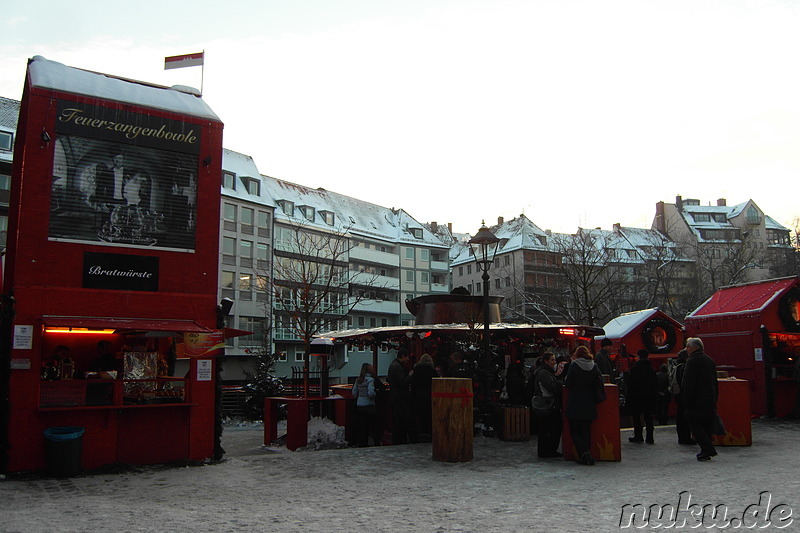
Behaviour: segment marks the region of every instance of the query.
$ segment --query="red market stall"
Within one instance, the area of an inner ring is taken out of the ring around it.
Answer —
[[[612,341],[612,355],[620,372],[627,372],[629,365],[634,362],[638,350],[645,349],[650,353],[649,360],[656,371],[671,358],[676,357],[678,352],[684,347],[684,336],[683,325],[678,322],[662,311],[657,308],[652,308],[623,314],[611,320],[603,328],[606,335],[596,338],[597,341],[606,338]]]
[[[69,67],[37,56],[29,61],[19,118],[12,179],[8,240],[2,307],[0,360],[7,361],[9,370],[2,380],[8,391],[7,417],[0,417],[0,472],[37,470],[45,467],[45,429],[62,426],[83,428],[81,462],[83,469],[116,462],[142,464],[210,459],[215,453],[215,417],[216,359],[214,350],[198,349],[197,338],[211,334],[217,323],[217,281],[222,123],[197,94]]]
[[[800,355],[800,280],[797,276],[723,287],[686,318],[685,324],[687,336],[697,336],[703,340],[706,352],[715,360],[718,370],[727,371],[730,376],[749,381],[752,414],[784,417],[794,409],[797,396],[797,366]]]

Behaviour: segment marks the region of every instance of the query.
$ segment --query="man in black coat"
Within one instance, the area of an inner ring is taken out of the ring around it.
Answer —
[[[400,348],[396,359],[390,364],[387,374],[387,380],[389,384],[389,395],[392,407],[392,444],[418,443],[418,435],[411,397],[410,386],[414,370],[409,371],[411,354],[406,348]]]
[[[637,352],[638,360],[632,366],[629,373],[626,403],[633,418],[634,434],[628,441],[637,443],[646,442],[650,444],[654,444],[654,436],[653,415],[656,409],[658,388],[656,374],[649,360],[649,353],[646,349],[642,349]],[[646,428],[646,436],[643,440],[642,432],[643,428],[642,417]]]
[[[597,365],[602,374],[605,374],[611,376],[613,382],[616,375],[614,364],[611,359],[611,353],[610,351],[613,344],[612,340],[606,338],[601,341],[601,349],[595,354],[594,359],[595,364]]]
[[[686,340],[686,348],[689,354],[684,370],[681,388],[681,395],[686,419],[693,434],[701,450],[697,457],[698,461],[705,461],[718,454],[713,444],[711,435],[712,428],[716,415],[716,405],[718,396],[716,366],[713,360],[704,353],[704,346],[701,339],[693,337]]]

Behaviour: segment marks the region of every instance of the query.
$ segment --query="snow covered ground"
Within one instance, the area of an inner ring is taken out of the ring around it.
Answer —
[[[249,425],[226,427],[223,442],[227,458],[217,465],[177,468],[149,467],[116,473],[61,479],[16,475],[0,483],[0,532],[203,532],[207,531],[488,532],[618,531],[624,504],[679,506],[680,492],[691,496],[690,506],[678,518],[691,519],[689,512],[708,504],[727,506],[729,518],[738,517],[750,506],[756,520],[761,507],[772,513],[773,526],[761,530],[774,530],[780,513],[791,509],[793,522],[781,531],[800,531],[800,486],[799,421],[756,420],[753,424],[753,446],[720,448],[720,456],[700,464],[695,459],[696,447],[678,445],[673,427],[657,428],[655,445],[628,444],[629,431],[623,430],[623,461],[587,467],[557,459],[537,459],[535,441],[518,443],[476,437],[472,462],[450,464],[432,461],[430,444],[290,452],[280,447],[263,448],[261,427]],[[769,505],[762,492],[772,496]]]

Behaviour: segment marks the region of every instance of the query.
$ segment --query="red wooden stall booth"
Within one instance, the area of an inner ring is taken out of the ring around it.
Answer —
[[[798,380],[798,360],[800,354],[800,280],[797,276],[723,287],[686,318],[685,324],[687,335],[701,338],[709,355],[715,360],[718,370],[727,371],[729,375],[749,382],[752,414],[784,417],[796,408]]]
[[[65,66],[38,56],[29,61],[21,105],[13,169],[2,321],[3,344],[0,358],[10,361],[7,382],[10,412],[2,431],[8,436],[8,447],[1,450],[0,471],[38,470],[45,466],[45,429],[61,426],[84,428],[81,464],[86,469],[117,462],[140,464],[206,459],[214,454],[215,357],[211,351],[191,358],[198,336],[211,333],[217,324],[217,280],[222,131],[221,121],[198,95]]]

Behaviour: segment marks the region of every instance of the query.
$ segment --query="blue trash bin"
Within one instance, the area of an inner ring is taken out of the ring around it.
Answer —
[[[44,430],[45,444],[45,449],[47,472],[54,477],[69,477],[79,474],[81,467],[82,445],[82,437],[85,431],[83,427],[71,426],[53,427]]]

